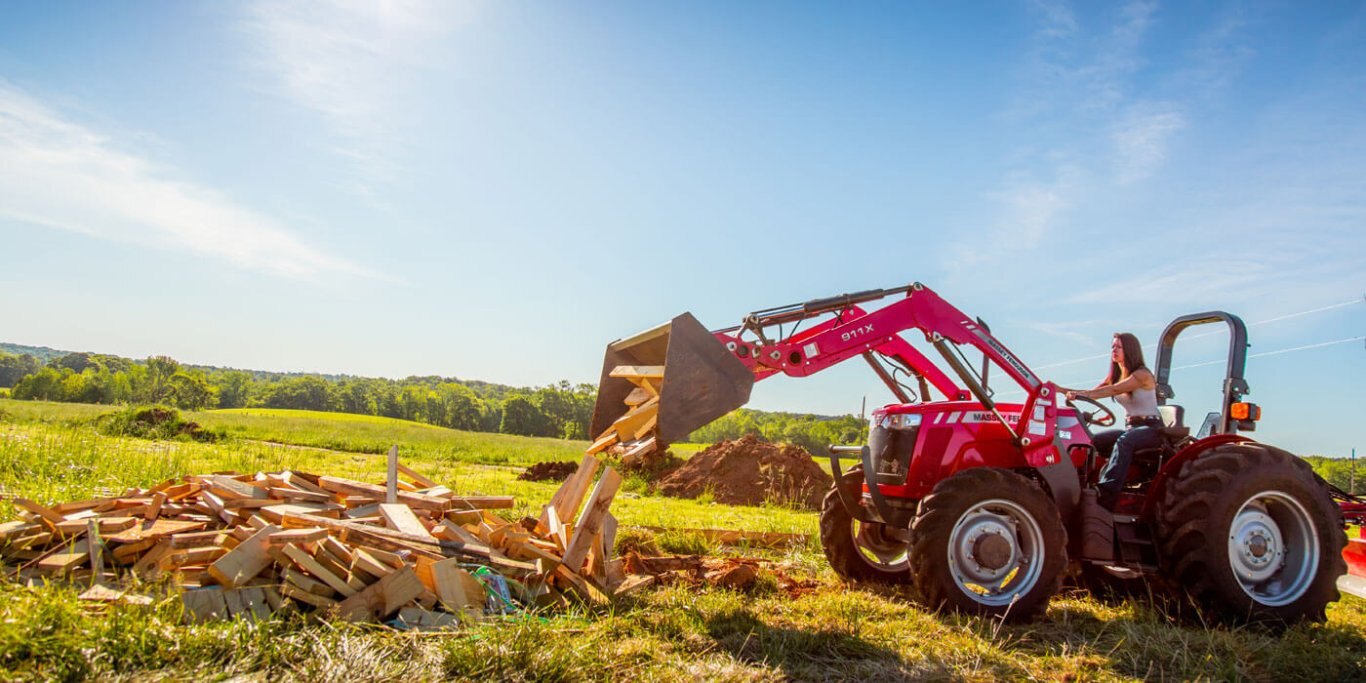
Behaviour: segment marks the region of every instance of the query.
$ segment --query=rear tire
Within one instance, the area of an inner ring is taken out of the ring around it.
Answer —
[[[1010,620],[1025,620],[1044,612],[1052,595],[1058,592],[1067,563],[1066,533],[1055,503],[1034,481],[1009,470],[980,467],[962,471],[940,482],[922,502],[913,526],[911,559],[915,583],[921,596],[934,608],[948,607],[970,613],[1000,617]]]
[[[899,541],[885,529],[885,525],[861,522],[855,519],[844,506],[839,491],[832,487],[824,498],[820,522],[820,533],[823,550],[832,568],[845,580],[887,584],[907,584],[911,582],[909,558],[909,544]],[[847,471],[835,485],[842,487],[852,500],[860,499],[864,476],[860,466]]]
[[[1224,621],[1287,625],[1303,621],[1324,621],[1326,605],[1340,598],[1335,580],[1346,571],[1342,553],[1346,541],[1340,509],[1332,502],[1325,484],[1304,461],[1284,451],[1260,444],[1231,444],[1218,446],[1184,464],[1167,486],[1159,509],[1157,526],[1159,557],[1165,580],[1179,593],[1183,592],[1212,617]]]

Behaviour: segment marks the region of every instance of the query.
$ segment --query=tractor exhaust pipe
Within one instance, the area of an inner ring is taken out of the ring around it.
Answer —
[[[629,410],[624,401],[637,386],[627,379],[611,375],[618,366],[662,366],[664,371],[658,387],[659,403],[656,431],[657,448],[683,440],[692,432],[748,402],[754,379],[753,373],[689,313],[685,312],[664,324],[628,338],[612,342],[607,346],[591,426],[590,435],[600,435]]]

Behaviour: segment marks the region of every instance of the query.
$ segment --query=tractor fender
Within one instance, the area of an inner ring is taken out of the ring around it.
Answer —
[[[1142,512],[1144,517],[1152,517],[1156,502],[1162,499],[1167,483],[1180,469],[1185,463],[1197,457],[1206,451],[1218,446],[1234,443],[1256,443],[1253,439],[1239,435],[1225,434],[1216,434],[1197,441],[1182,449],[1165,463],[1154,478],[1148,494],[1143,504]]]
[[[1072,464],[1069,458],[1064,458],[1062,462],[1034,468],[1058,508],[1061,518],[1066,526],[1071,526],[1077,512],[1081,496],[1080,478],[1077,470]]]

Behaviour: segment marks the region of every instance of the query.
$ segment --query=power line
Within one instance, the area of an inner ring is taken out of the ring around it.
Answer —
[[[1312,344],[1247,355],[1247,358],[1254,358],[1270,356],[1318,348],[1340,344],[1366,340],[1366,335],[1349,338]],[[1226,360],[1215,360],[1175,367],[1174,369],[1186,369],[1226,363]]]
[[[1309,309],[1250,323],[1249,326],[1257,326],[1286,320],[1358,304],[1366,303],[1366,297],[1363,298]],[[1034,367],[1034,370],[1044,370],[1094,360],[1109,358],[1111,354],[1105,353],[1048,364]],[[1218,335],[1222,331],[1214,331],[1184,337],[1188,340]],[[1151,350],[1157,348],[1157,343],[1151,343],[1143,346],[1144,350]],[[1262,355],[1270,355],[1271,351],[1265,354],[1257,354],[1249,357],[1256,357]]]

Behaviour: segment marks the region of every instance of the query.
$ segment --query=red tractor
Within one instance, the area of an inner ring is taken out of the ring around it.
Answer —
[[[1155,363],[1165,443],[1136,454],[1115,514],[1096,504],[1094,484],[1103,462],[1092,445],[1091,427],[1115,424],[1110,408],[1090,400],[1067,401],[1056,385],[1037,376],[992,335],[985,323],[960,311],[919,283],[756,311],[735,327],[708,332],[687,312],[665,325],[608,346],[592,429],[597,434],[619,417],[630,383],[609,375],[619,365],[664,365],[656,437],[661,444],[675,441],[747,402],[753,382],[775,375],[807,376],[852,358],[862,357],[899,401],[873,412],[867,446],[829,448],[834,481],[820,518],[821,543],[834,570],[848,580],[913,584],[928,605],[1020,620],[1040,614],[1067,574],[1112,581],[1152,577],[1229,620],[1285,623],[1324,619],[1326,606],[1340,597],[1335,582],[1344,571],[1344,517],[1329,488],[1301,458],[1241,434],[1254,429],[1260,410],[1241,399],[1249,390],[1243,374],[1247,344],[1245,327],[1238,317],[1218,311],[1178,318],[1163,331]],[[1184,329],[1220,321],[1229,327],[1230,347],[1221,408],[1192,436],[1169,383],[1173,343]],[[942,357],[948,373],[900,335],[908,330],[921,330],[928,350]],[[1020,389],[1023,401],[998,402],[994,372]],[[895,301],[872,311],[862,305],[891,296]],[[979,367],[964,353],[982,354]]]

